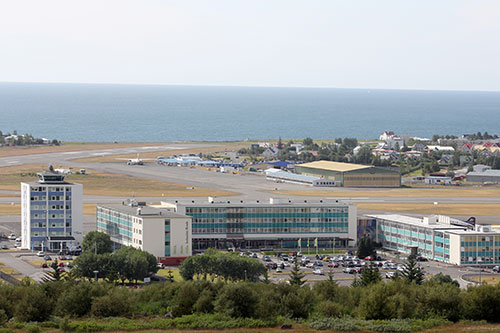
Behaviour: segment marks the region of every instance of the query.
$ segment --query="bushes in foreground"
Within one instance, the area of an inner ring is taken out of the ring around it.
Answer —
[[[357,283],[355,287],[338,286],[334,280],[328,279],[312,286],[307,285],[273,284],[258,282],[237,282],[233,283],[197,281],[171,282],[146,286],[142,289],[130,289],[112,284],[68,281],[53,281],[38,285],[0,286],[0,326],[12,321],[23,322],[45,322],[55,317],[76,319],[87,318],[133,317],[151,319],[126,321],[127,325],[152,325],[181,328],[186,325],[198,328],[216,328],[222,325],[253,327],[265,326],[281,321],[276,318],[288,318],[294,320],[309,321],[313,327],[361,327],[365,329],[375,329],[373,325],[382,325],[380,329],[387,329],[396,323],[405,330],[415,330],[420,319],[429,324],[436,318],[452,322],[460,320],[486,320],[490,322],[500,322],[500,286],[483,285],[462,290],[452,283],[435,281],[427,281],[420,285],[399,279],[388,282],[379,282],[365,286]],[[78,330],[106,330],[93,321],[86,322],[76,320],[71,325],[98,325],[94,327],[79,327]],[[167,316],[173,319],[154,321],[151,317]],[[118,325],[115,319],[103,325]]]

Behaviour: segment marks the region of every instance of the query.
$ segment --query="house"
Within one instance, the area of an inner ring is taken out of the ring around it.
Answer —
[[[464,155],[460,156],[460,165],[469,165],[472,161],[473,160],[472,156],[468,155]]]
[[[428,150],[427,145],[424,144],[420,142],[416,142],[413,146],[413,150],[415,151],[422,152],[427,152]]]
[[[473,172],[484,172],[487,170],[493,169],[489,166],[481,164],[478,164],[473,166]]]
[[[276,158],[279,152],[279,149],[271,145],[271,146],[266,147],[266,148],[262,154],[262,156],[263,156],[268,160]]]
[[[474,150],[474,144],[468,143],[469,144],[464,144],[460,149],[461,151],[466,152],[472,152],[470,151]]]
[[[489,149],[493,147],[500,147],[498,143],[494,142],[485,142],[483,145],[484,148],[488,148]]]
[[[379,140],[383,141],[387,141],[390,137],[391,138],[395,136],[395,133],[391,131],[385,131],[380,135]]]
[[[302,144],[291,144],[291,147],[295,149],[294,150],[297,154],[305,147]]]
[[[405,142],[403,138],[396,136],[395,136],[388,138],[386,141],[386,143],[389,147],[391,149],[403,148],[405,144]]]
[[[439,163],[440,164],[450,164],[453,158],[453,155],[449,154],[444,154],[440,157],[442,158],[438,161]]]

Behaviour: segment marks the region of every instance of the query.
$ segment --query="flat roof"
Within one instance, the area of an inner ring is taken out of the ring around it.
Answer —
[[[466,235],[482,235],[482,236],[490,234],[496,235],[500,235],[500,232],[495,230],[485,231],[467,230],[459,229],[461,230],[456,229],[458,230],[452,230],[446,231],[453,234]]]
[[[315,201],[297,202],[292,200],[280,198],[275,198],[276,202],[271,204],[269,201],[255,202],[247,202],[239,200],[215,201],[211,203],[207,201],[195,201],[161,202],[166,205],[173,206],[179,205],[188,207],[191,206],[222,207],[250,207],[254,208],[263,207],[315,207],[342,206],[350,206],[355,204],[347,203],[335,200],[323,201],[324,202]]]
[[[408,225],[422,227],[432,229],[454,229],[459,230],[457,229],[463,230],[464,227],[446,224],[440,223],[439,222],[432,224],[424,224],[423,218],[419,218],[402,215],[396,214],[392,214],[372,215],[370,214],[365,216],[377,219],[381,219],[389,221],[396,222]]]
[[[332,180],[325,179],[318,177],[304,175],[283,171],[276,169],[268,169],[266,170],[265,171],[267,176],[275,177],[279,177],[285,179],[298,181],[307,182],[312,182],[321,180],[330,181]]]
[[[163,217],[172,218],[189,217],[182,214],[172,212],[166,209],[156,207],[146,206],[132,206],[120,204],[106,204],[102,205],[97,203],[97,206],[104,208],[110,209],[116,211],[130,215],[142,218],[152,218]],[[138,215],[138,209],[141,209],[141,213]]]
[[[349,163],[337,162],[329,161],[325,161],[321,160],[323,161],[318,161],[307,163],[302,164],[298,164],[297,166],[310,168],[327,170],[332,171],[337,171],[341,172],[357,170],[366,169],[373,167],[371,166],[364,165]]]

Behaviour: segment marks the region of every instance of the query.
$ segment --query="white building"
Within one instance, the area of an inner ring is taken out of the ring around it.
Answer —
[[[435,176],[426,176],[424,182],[426,183],[424,184],[437,185],[449,185],[452,183],[452,179],[451,177]]]
[[[457,265],[491,265],[500,264],[500,232],[491,229],[490,225],[476,225],[441,215],[419,218],[393,214],[385,215],[366,215],[376,220],[376,240],[382,243],[383,247],[404,253],[409,255],[414,249],[420,255],[426,258]]]
[[[96,215],[97,231],[103,232],[109,235],[114,244],[115,248],[123,246],[131,246],[148,252],[159,258],[178,258],[182,259],[192,255],[192,221],[191,217],[174,213],[165,209],[161,209],[153,206],[146,206],[142,203],[133,201],[120,204],[97,205]]]
[[[432,151],[438,151],[443,152],[452,153],[456,150],[453,147],[449,146],[427,145],[428,153],[429,153]]]
[[[307,185],[317,187],[336,187],[336,182],[330,179],[311,176],[304,175],[288,172],[273,168],[269,168],[264,171],[266,175],[266,179],[278,182],[294,183],[296,184]]]
[[[391,131],[385,131],[379,136],[379,140],[383,141],[387,141],[390,137],[391,138],[395,136],[395,133]]]
[[[28,183],[21,183],[22,216],[21,237],[21,247],[26,249],[55,251],[64,250],[72,250],[81,244],[83,237],[83,192],[81,184],[69,183],[65,181],[65,175],[51,172],[38,173],[38,182]]]

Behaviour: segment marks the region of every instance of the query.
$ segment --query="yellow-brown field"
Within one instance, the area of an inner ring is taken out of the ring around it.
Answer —
[[[390,212],[407,213],[434,214],[451,215],[500,216],[500,204],[486,204],[476,203],[472,204],[462,203],[438,203],[438,205],[434,205],[433,203],[357,203],[358,209],[369,210],[377,210]]]
[[[67,176],[65,180],[82,184],[85,195],[121,196],[130,197],[133,195],[137,197],[195,197],[218,196],[230,196],[236,194],[232,192],[202,188],[192,188],[182,184],[173,183],[141,178],[120,174],[105,173],[92,170],[87,170],[87,175],[72,174]],[[20,182],[31,182],[36,180],[36,173],[43,169],[44,165],[32,165],[13,166],[0,168],[0,189],[5,190],[20,190]]]

